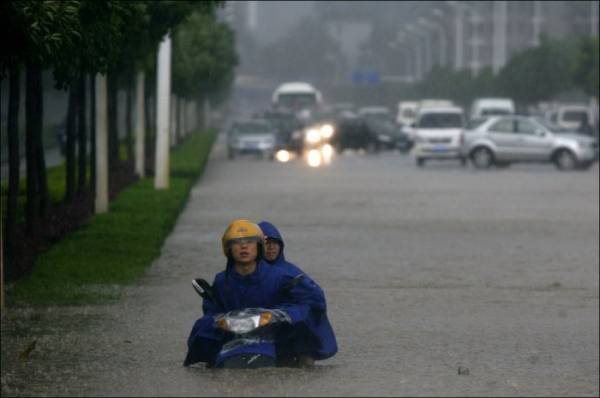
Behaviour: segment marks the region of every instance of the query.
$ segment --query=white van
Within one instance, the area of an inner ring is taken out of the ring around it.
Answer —
[[[510,115],[515,114],[515,105],[513,100],[508,98],[478,98],[473,101],[470,114],[470,118],[473,119],[481,117],[497,115]]]
[[[466,165],[466,160],[462,154],[462,146],[464,139],[464,134],[463,130],[465,122],[463,109],[457,106],[435,107],[432,106],[419,109],[414,130],[414,141],[413,154],[416,160],[416,164],[420,167],[424,165],[427,159],[459,159],[462,165]]]
[[[402,101],[398,103],[398,111],[396,119],[397,124],[404,126],[409,126],[416,121],[416,115],[418,107],[418,101]]]
[[[592,124],[594,120],[591,107],[585,104],[564,104],[556,107],[556,109],[550,113],[550,121],[558,125],[559,126],[569,130],[575,131],[579,129],[583,120],[587,121],[588,124]]]

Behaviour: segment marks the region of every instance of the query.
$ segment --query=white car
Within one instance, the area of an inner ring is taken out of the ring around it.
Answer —
[[[433,107],[421,108],[418,113],[416,122],[413,130],[414,138],[414,146],[412,152],[415,158],[417,166],[422,167],[428,159],[455,159],[460,160],[461,164],[465,166],[466,162],[461,150],[463,142],[464,114],[462,108],[454,106],[447,106],[445,107]]]

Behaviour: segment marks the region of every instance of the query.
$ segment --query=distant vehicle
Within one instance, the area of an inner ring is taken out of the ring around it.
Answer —
[[[305,82],[288,82],[282,84],[276,88],[272,95],[272,102],[274,110],[287,110],[296,113],[296,116],[303,120],[310,120],[315,112],[322,104],[322,93],[310,84]]]
[[[235,122],[228,131],[228,159],[234,159],[237,155],[244,154],[256,154],[269,159],[273,159],[276,146],[277,134],[276,128],[266,120],[262,119],[251,119],[249,120]]]
[[[579,130],[583,121],[589,124],[594,120],[593,113],[590,107],[584,104],[564,104],[556,107],[554,110],[550,111],[549,120],[561,127],[571,130]]]
[[[417,105],[415,109],[415,114],[413,119],[411,123],[404,125],[402,130],[407,137],[414,141],[415,139],[415,129],[417,118],[419,111],[425,109],[430,108],[451,107],[455,106],[451,100],[441,99],[425,99],[423,100],[417,101]]]
[[[464,158],[461,150],[463,142],[463,130],[465,123],[463,109],[455,106],[431,107],[420,108],[417,117],[414,130],[414,143],[413,152],[417,166],[422,167],[427,159],[456,159],[460,160],[462,165],[466,165],[466,159]]]
[[[304,128],[304,124],[297,118],[293,112],[285,111],[266,111],[259,116],[269,121],[275,128],[277,137],[275,150],[283,149],[299,153],[302,149],[302,141],[301,137],[294,137],[294,132],[300,131]]]
[[[478,98],[473,101],[471,108],[470,117],[471,119],[483,116],[504,115],[510,115],[515,114],[515,105],[513,100],[508,98]]]
[[[504,167],[513,162],[553,162],[559,170],[586,169],[598,160],[598,142],[594,138],[579,134],[557,133],[553,132],[533,117],[519,116],[497,116],[491,117],[474,129],[465,132],[465,140],[462,151],[464,156],[469,158],[474,167],[481,169],[486,169],[493,165]]]
[[[366,106],[368,107],[363,107],[358,110],[358,115],[366,119],[379,119],[383,118],[387,119],[391,117],[389,108],[382,106]]]
[[[416,121],[416,115],[419,103],[415,101],[402,101],[398,103],[398,111],[396,121],[399,125],[404,126],[409,126]]]
[[[443,99],[425,99],[418,102],[418,109],[422,109],[434,107],[436,108],[443,107],[450,107],[454,106],[454,104],[451,100]]]
[[[376,133],[368,127],[367,122],[364,118],[354,115],[347,115],[347,116],[339,119],[337,123],[337,130],[331,142],[339,154],[346,149],[353,149],[355,150],[362,149],[368,152],[378,152],[380,144]]]
[[[369,131],[371,137],[373,137],[378,141],[374,149],[377,151],[384,149],[398,149],[403,152],[407,152],[412,146],[412,140],[402,131],[402,127],[396,124],[388,108],[384,107],[366,107],[359,110],[359,116],[364,120],[365,124]]]

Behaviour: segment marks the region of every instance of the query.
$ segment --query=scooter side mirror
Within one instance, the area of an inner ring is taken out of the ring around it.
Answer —
[[[224,308],[221,302],[215,294],[213,289],[211,285],[205,280],[201,278],[197,278],[192,281],[192,285],[197,293],[203,298],[211,301],[220,308]]]

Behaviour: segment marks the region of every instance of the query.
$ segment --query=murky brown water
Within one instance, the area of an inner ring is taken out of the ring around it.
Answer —
[[[250,396],[327,395],[331,396],[384,395],[526,395],[599,395],[599,292],[598,165],[588,172],[559,173],[550,166],[516,166],[503,171],[476,172],[448,162],[416,169],[410,158],[395,154],[338,157],[327,169],[308,169],[298,162],[283,165],[249,158],[227,161],[219,144],[201,182],[196,187],[160,257],[137,284],[124,288],[124,298],[116,304],[86,307],[13,310],[2,323],[2,395],[102,395],[165,396],[213,395]],[[286,240],[286,256],[310,273],[326,291],[331,319],[338,338],[340,353],[310,369],[278,369],[235,371],[221,371],[182,367],[189,330],[201,311],[201,304],[189,281],[196,276],[210,279],[224,267],[219,238],[227,224],[237,217],[271,221],[280,228]],[[16,357],[34,338],[37,342],[27,361]]]

